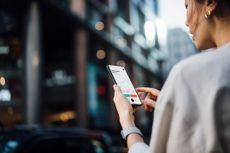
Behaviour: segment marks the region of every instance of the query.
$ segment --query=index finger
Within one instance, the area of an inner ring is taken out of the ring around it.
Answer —
[[[158,96],[160,92],[159,90],[153,88],[147,87],[139,87],[135,89],[138,91],[136,92],[144,92],[151,93],[153,95]]]

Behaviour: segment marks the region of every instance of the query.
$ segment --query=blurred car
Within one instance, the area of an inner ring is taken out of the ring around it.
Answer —
[[[111,137],[107,134],[103,132],[92,131],[84,129],[76,128],[56,128],[58,127],[46,128],[37,127],[35,128],[26,128],[6,129],[0,131],[0,153],[111,153]]]

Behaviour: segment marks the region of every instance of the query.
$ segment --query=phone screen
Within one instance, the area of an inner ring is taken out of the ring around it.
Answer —
[[[132,105],[140,105],[142,104],[140,100],[132,83],[124,67],[112,65],[108,65],[107,67],[109,70],[115,82],[121,89],[122,93],[129,101]]]

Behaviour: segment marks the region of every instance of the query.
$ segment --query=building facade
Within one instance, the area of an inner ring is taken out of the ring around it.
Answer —
[[[3,0],[1,5],[0,14],[0,57],[1,75],[0,82],[1,86],[0,93],[0,120],[3,125],[8,126],[13,126],[17,124],[25,124],[30,125],[35,124],[77,126],[95,129],[102,129],[110,131],[119,129],[118,117],[112,101],[113,93],[112,86],[113,82],[109,77],[106,67],[107,64],[113,64],[125,66],[135,86],[151,86],[160,89],[162,84],[161,64],[164,57],[164,46],[166,43],[166,30],[157,15],[158,10],[157,1],[139,0],[51,0],[33,1],[25,0],[21,1],[16,5],[12,5],[13,0]],[[143,111],[139,111],[137,115],[138,124],[149,133],[152,122],[152,115]]]

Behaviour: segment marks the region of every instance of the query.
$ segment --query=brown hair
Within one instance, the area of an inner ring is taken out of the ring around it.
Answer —
[[[217,17],[226,18],[224,17],[229,17],[230,15],[230,0],[207,0],[207,2],[210,3],[215,2],[217,3],[217,7],[214,13]],[[206,0],[196,0],[197,2],[203,4]]]

